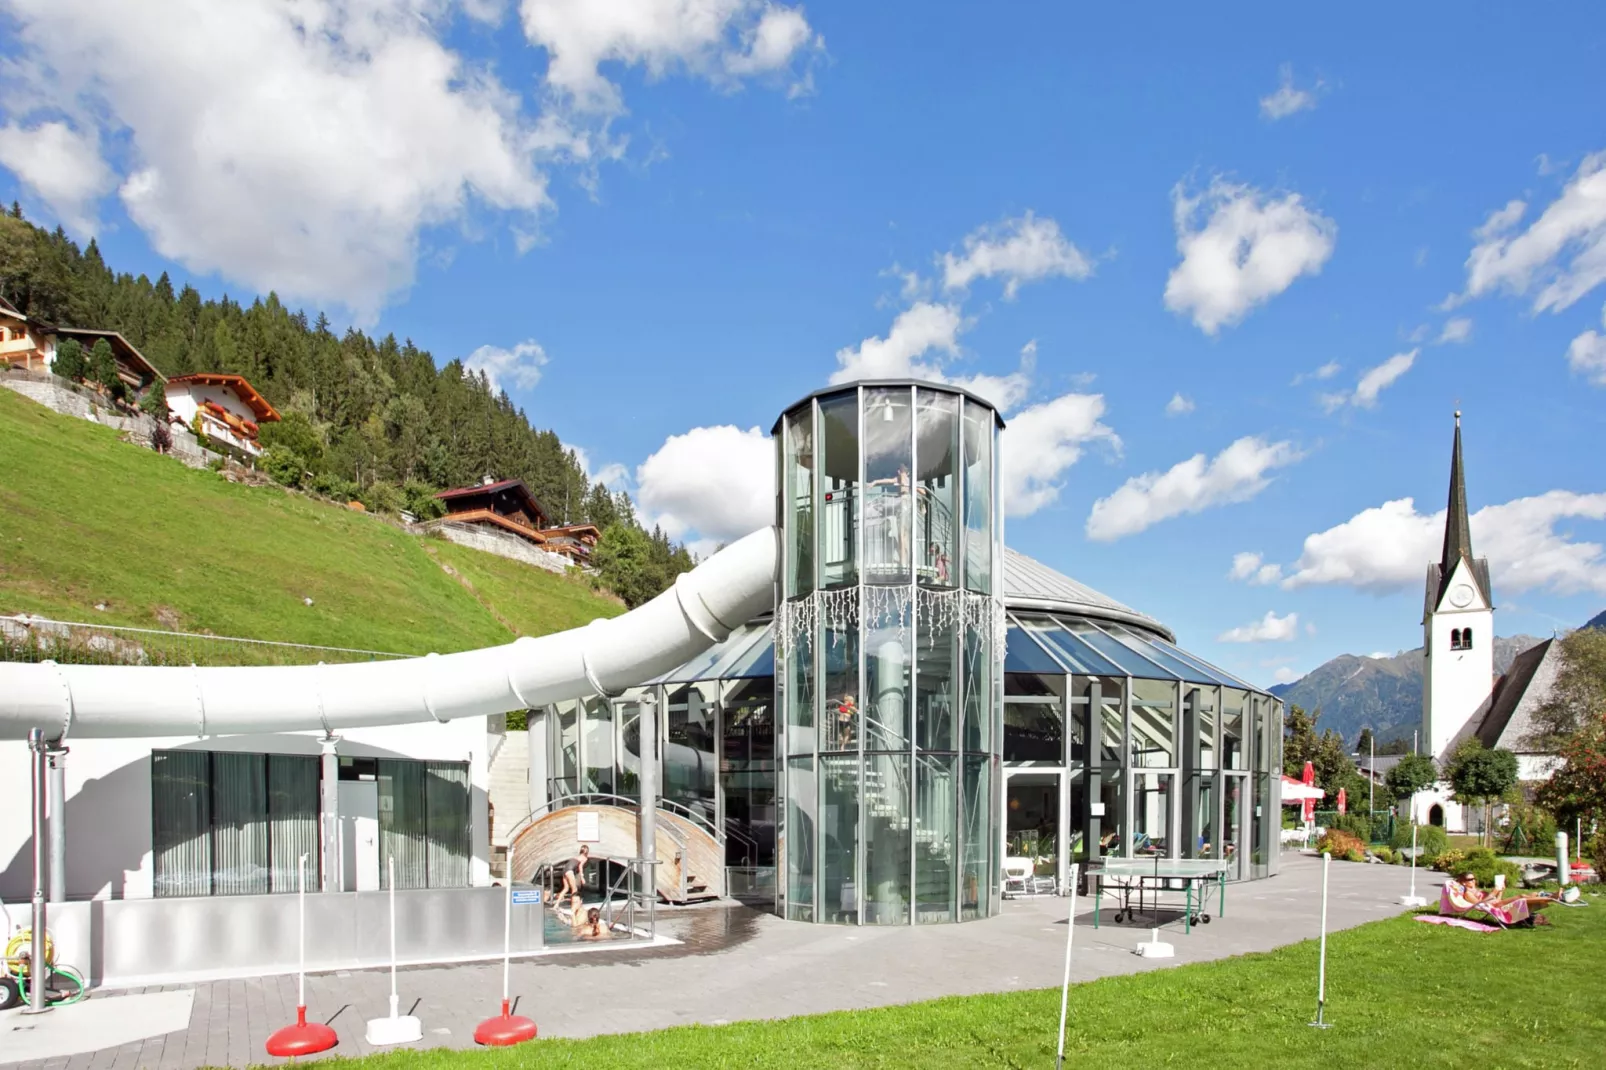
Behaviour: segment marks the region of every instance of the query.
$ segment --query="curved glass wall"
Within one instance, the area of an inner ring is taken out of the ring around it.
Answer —
[[[992,914],[997,896],[997,796],[1003,612],[995,570],[1001,560],[996,465],[997,415],[961,392],[922,384],[875,384],[817,395],[785,414],[776,433],[785,483],[780,521],[786,555],[777,623],[777,695],[783,712],[779,908],[788,919],[858,924],[909,924],[957,921]]]

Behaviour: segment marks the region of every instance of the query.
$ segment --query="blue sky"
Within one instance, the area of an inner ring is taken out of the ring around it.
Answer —
[[[480,353],[531,417],[616,474],[678,536],[707,547],[763,520],[769,460],[762,433],[793,398],[857,369],[985,379],[1012,417],[1012,545],[1169,623],[1188,646],[1263,683],[1304,671],[1340,652],[1393,651],[1418,644],[1422,573],[1439,537],[1454,407],[1464,409],[1469,488],[1479,550],[1492,558],[1501,633],[1549,634],[1606,608],[1606,325],[1606,10],[1558,5],[1538,19],[1478,5],[1359,5],[1309,16],[1282,5],[1137,14],[1058,4],[768,4],[754,0],[633,0],[628,4],[415,0],[246,0],[217,10],[196,0],[0,0],[0,50],[22,61],[0,71],[0,195],[101,244],[111,264],[241,296],[268,290],[371,330],[408,336],[443,360]]]

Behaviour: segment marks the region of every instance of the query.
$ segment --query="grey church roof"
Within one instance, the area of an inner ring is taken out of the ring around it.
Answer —
[[[1452,579],[1459,561],[1466,560],[1477,582],[1485,605],[1492,609],[1494,605],[1487,560],[1474,557],[1470,527],[1462,452],[1460,414],[1458,410],[1455,414],[1455,428],[1444,540],[1440,564],[1429,568],[1425,616],[1434,612],[1443,602],[1446,588]]]
[[[1175,642],[1175,634],[1157,620],[1079,582],[1022,553],[1006,547],[1004,553],[1004,599],[1010,609],[1024,608],[1066,611],[1095,618],[1128,624],[1159,635],[1169,642]]]
[[[1502,748],[1518,753],[1538,753],[1528,740],[1535,727],[1532,714],[1549,696],[1560,667],[1560,645],[1554,638],[1537,644],[1518,655],[1499,682],[1477,734],[1486,748]]]

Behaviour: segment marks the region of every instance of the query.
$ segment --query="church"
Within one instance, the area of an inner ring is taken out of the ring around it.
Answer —
[[[1532,713],[1547,697],[1559,668],[1560,648],[1556,639],[1545,640],[1519,654],[1503,676],[1494,672],[1494,603],[1488,560],[1474,556],[1467,503],[1460,420],[1457,411],[1443,546],[1440,562],[1428,566],[1424,606],[1424,657],[1421,748],[1441,765],[1467,737],[1476,735],[1486,748],[1503,748],[1517,754],[1519,781],[1530,782],[1548,778],[1557,756],[1536,752],[1527,740],[1533,728]],[[1412,797],[1412,812],[1418,823],[1440,825],[1453,832],[1475,832],[1468,824],[1480,819],[1478,808],[1457,805],[1448,784],[1443,782]]]

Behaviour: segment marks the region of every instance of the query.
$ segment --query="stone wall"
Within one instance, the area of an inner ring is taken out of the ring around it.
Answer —
[[[481,526],[444,520],[438,520],[419,525],[418,530],[425,533],[438,532],[452,542],[562,574],[570,567],[568,558],[541,549],[514,535]]]
[[[133,442],[148,448],[154,425],[152,418],[142,412],[127,416],[108,406],[100,395],[47,372],[27,372],[13,368],[0,374],[0,384],[58,413],[95,422],[127,434]],[[207,467],[218,455],[200,446],[192,433],[185,428],[170,427],[173,444],[169,454],[194,469]]]

